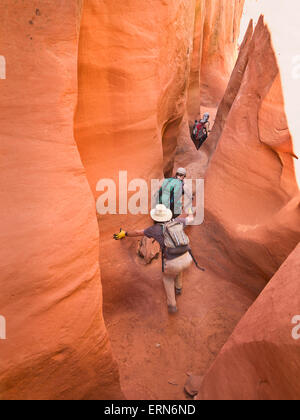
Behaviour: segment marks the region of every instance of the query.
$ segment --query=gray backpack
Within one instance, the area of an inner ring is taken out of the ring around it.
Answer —
[[[163,230],[164,242],[165,248],[169,248],[174,249],[182,247],[188,248],[183,252],[189,252],[195,264],[199,270],[204,271],[206,270],[204,268],[200,267],[198,263],[193,255],[192,251],[189,246],[190,242],[189,238],[185,233],[183,224],[175,220],[163,225],[162,224]],[[162,252],[162,270],[164,273],[164,249]],[[180,256],[180,254],[177,255]]]
[[[185,233],[183,224],[175,220],[164,225],[163,231],[164,237],[164,243],[166,248],[174,248],[187,246],[191,243],[188,237]]]

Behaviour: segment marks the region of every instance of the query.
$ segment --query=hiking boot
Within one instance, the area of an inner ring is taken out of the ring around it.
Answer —
[[[175,289],[175,293],[177,296],[182,295],[182,289],[176,288]]]
[[[168,305],[168,312],[171,314],[177,313],[178,310],[176,306]]]

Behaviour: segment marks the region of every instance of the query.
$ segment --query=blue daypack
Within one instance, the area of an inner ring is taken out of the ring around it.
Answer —
[[[169,209],[176,215],[180,215],[182,212],[183,203],[182,202],[182,197],[184,192],[183,187],[183,183],[180,179],[174,178],[169,178],[164,180],[163,184],[159,192],[159,204],[163,204]]]

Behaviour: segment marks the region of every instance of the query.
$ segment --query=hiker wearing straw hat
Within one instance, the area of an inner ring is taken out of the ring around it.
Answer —
[[[162,204],[158,204],[151,212],[151,217],[155,224],[145,230],[128,232],[121,229],[120,233],[114,235],[114,240],[120,240],[129,237],[135,237],[144,236],[155,239],[160,245],[162,252],[163,280],[167,298],[168,309],[169,313],[177,313],[176,295],[181,295],[183,283],[183,272],[192,264],[193,260],[189,245],[189,239],[183,229],[189,224],[193,222],[194,218],[191,210],[188,217],[173,219],[172,211]]]

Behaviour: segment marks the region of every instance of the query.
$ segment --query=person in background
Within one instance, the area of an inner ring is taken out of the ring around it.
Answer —
[[[184,181],[187,175],[187,172],[185,168],[178,168],[175,177],[165,179],[162,186],[159,191],[158,198],[158,204],[165,204],[166,208],[170,209],[174,219],[182,214],[183,206],[183,198],[185,193],[184,185]],[[192,197],[190,197],[190,198],[192,202]]]
[[[206,140],[208,137],[210,123],[209,121],[210,117],[210,113],[205,113],[200,121],[196,120],[192,131],[192,138],[196,147],[198,151],[202,145]]]

